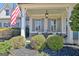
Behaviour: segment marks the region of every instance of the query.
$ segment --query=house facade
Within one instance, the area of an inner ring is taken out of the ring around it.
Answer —
[[[4,5],[0,10],[0,28],[8,27],[9,28],[15,27],[20,28],[21,26],[20,22],[21,24],[20,19],[21,18],[16,18],[18,19],[16,25],[17,26],[11,26],[10,23],[10,17],[11,13],[13,10],[12,6],[10,6],[12,5],[7,3],[5,4]]]
[[[33,4],[29,3],[25,4],[27,3],[19,3],[18,5],[21,9],[21,13],[19,14],[21,14],[19,18],[17,18],[17,22],[16,26],[9,26],[10,24],[10,15],[9,15],[5,17],[3,17],[1,18],[1,16],[6,15],[6,13],[7,11],[5,10],[9,8],[4,9],[0,14],[0,19],[1,19],[0,22],[0,23],[4,23],[2,25],[4,27],[17,27],[21,28],[21,36],[28,37],[30,37],[37,34],[47,34],[45,35],[54,34],[52,35],[56,34],[60,34],[61,33],[66,35],[68,36],[64,39],[64,43],[69,43],[73,44],[74,40],[73,39],[73,31],[71,29],[70,24],[69,26],[70,19],[69,19],[71,15],[71,11],[72,11],[74,6],[76,5],[72,3],[71,4],[65,3],[67,4],[63,3],[59,4],[61,3],[44,3],[46,4],[42,3],[40,3],[36,4],[38,3]],[[78,39],[77,44],[79,44],[79,40]],[[7,24],[5,24],[6,21]]]

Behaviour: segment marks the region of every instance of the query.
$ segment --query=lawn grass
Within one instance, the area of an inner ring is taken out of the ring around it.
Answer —
[[[12,28],[0,28],[0,31],[11,29]]]

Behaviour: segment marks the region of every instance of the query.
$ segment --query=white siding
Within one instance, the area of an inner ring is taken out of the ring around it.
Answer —
[[[5,23],[9,23],[9,26],[7,27],[11,27],[10,24],[10,20],[9,19],[7,20],[8,19],[2,20],[4,19],[0,20],[0,22],[2,25],[2,27],[6,27],[4,25]],[[19,22],[19,25],[17,26],[15,24],[15,28],[16,27],[21,27],[21,23],[19,18],[17,21],[18,24]]]
[[[7,11],[3,10],[2,11],[0,14],[0,18],[10,18],[10,16],[6,16],[6,12]]]

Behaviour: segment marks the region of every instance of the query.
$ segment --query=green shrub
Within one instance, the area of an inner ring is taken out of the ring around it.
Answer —
[[[12,33],[10,28],[0,28],[0,38],[7,39],[11,38],[12,34],[11,36]]]
[[[32,37],[31,42],[31,47],[34,49],[39,50],[43,50],[45,46],[45,41],[46,43],[45,37],[42,35],[36,35]]]
[[[63,37],[57,35],[53,36],[54,35],[49,35],[47,39],[47,46],[51,49],[56,51],[61,49],[62,47],[63,49]]]
[[[4,55],[8,54],[11,48],[11,46],[9,42],[7,41],[3,42],[0,42],[0,55]]]
[[[15,49],[16,48],[20,48],[24,47],[25,43],[25,41],[24,37],[20,36],[16,36],[16,37],[11,38],[9,41],[13,49],[14,48]]]
[[[14,36],[12,37],[20,35],[21,31],[21,29],[19,28],[11,28],[12,32],[12,36]]]
[[[10,39],[12,37],[20,35],[20,28],[0,28],[0,38],[6,39]]]

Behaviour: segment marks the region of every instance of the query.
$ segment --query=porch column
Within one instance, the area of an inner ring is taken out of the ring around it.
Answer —
[[[45,18],[44,21],[44,32],[46,33],[48,29],[48,18]]]
[[[63,31],[63,17],[61,17],[62,29],[62,33]]]
[[[26,22],[25,24],[26,20],[25,22],[26,13],[25,15],[25,9],[22,9],[22,13],[21,20],[21,36],[25,37],[25,32]]]
[[[64,17],[62,17],[61,21],[62,27],[61,25],[62,30],[61,28],[62,31],[61,32],[65,34],[66,34],[66,18]],[[67,41],[66,37],[64,40],[64,43],[68,42]]]
[[[62,29],[62,33],[66,33],[66,21],[65,17],[62,17],[61,19],[62,27],[61,25]]]
[[[67,43],[69,43],[73,44],[73,32],[72,31],[69,23],[70,19],[69,19],[71,15],[72,8],[68,7],[70,8],[67,8],[67,34],[68,38],[67,39]]]

